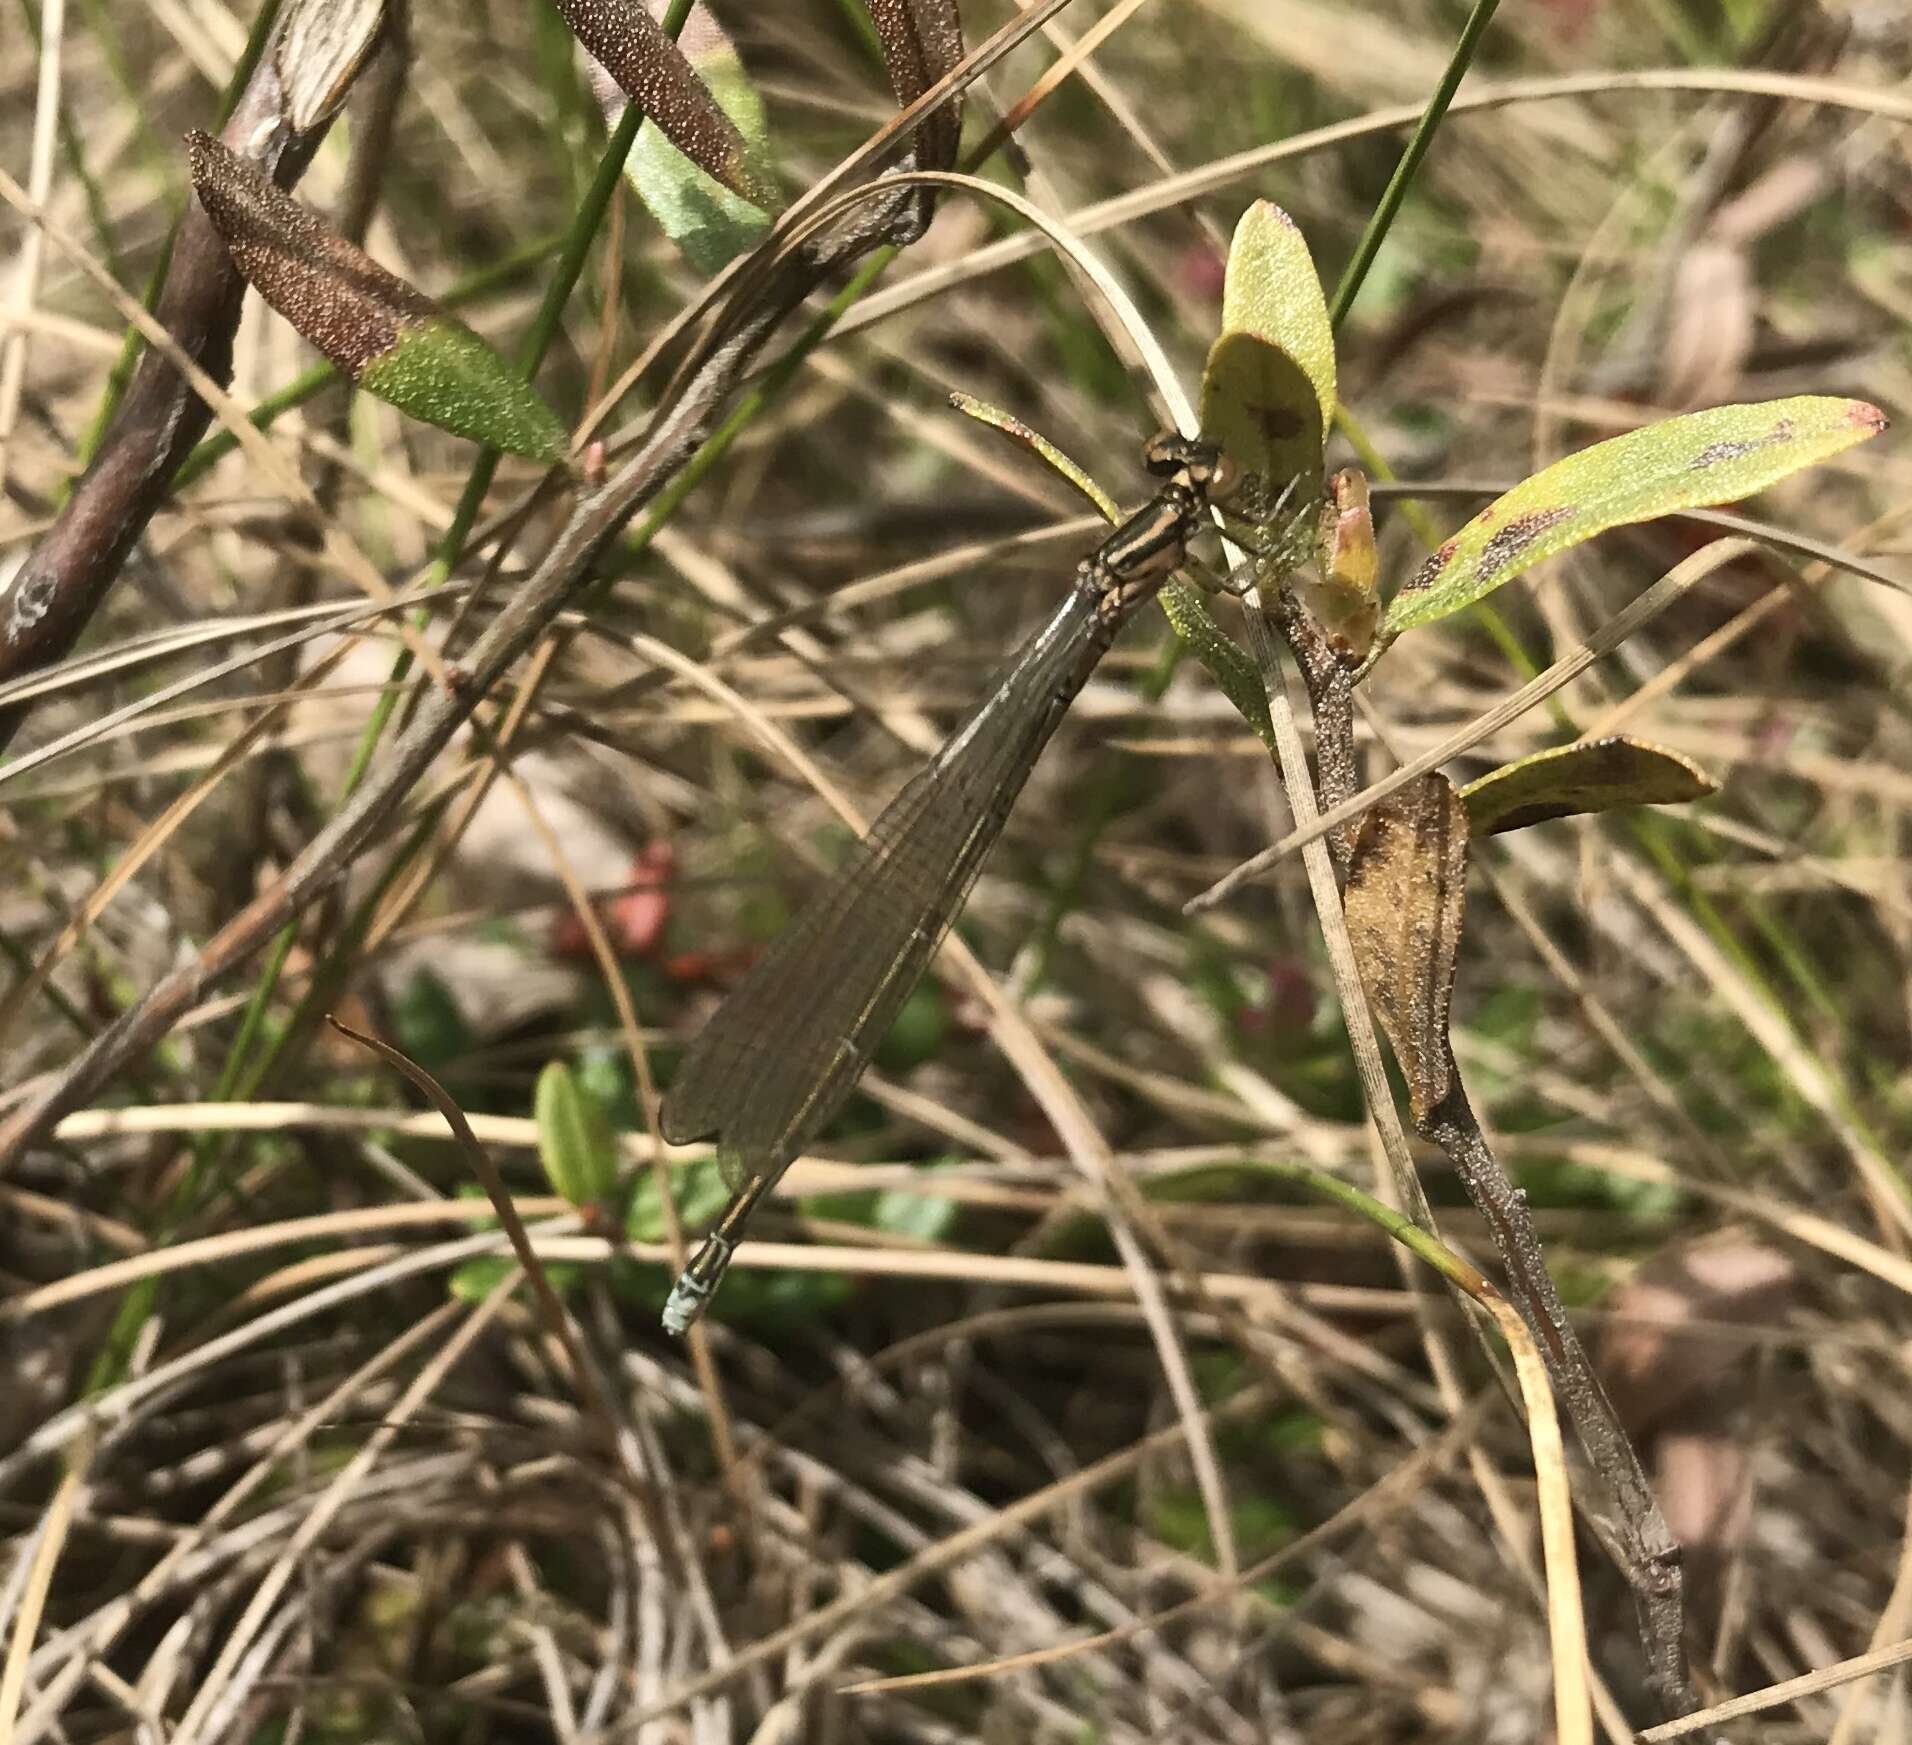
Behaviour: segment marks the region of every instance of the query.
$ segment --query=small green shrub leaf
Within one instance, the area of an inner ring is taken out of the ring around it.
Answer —
[[[558,8],[582,45],[680,153],[735,196],[760,208],[775,208],[777,189],[749,148],[730,114],[698,75],[684,49],[664,31],[641,0],[555,0]]]
[[[195,194],[241,273],[263,298],[357,385],[428,423],[513,453],[548,462],[562,458],[567,446],[564,428],[534,390],[484,341],[414,287],[390,273],[246,161],[205,133],[186,137]]]
[[[1726,406],[1667,420],[1598,444],[1558,461],[1491,504],[1437,550],[1391,601],[1386,618],[1387,636],[1436,620],[1474,603],[1539,562],[1613,527],[1690,509],[1738,501],[1881,432],[1887,423],[1877,407],[1837,397],[1804,396],[1785,400]]]
[[[402,332],[389,350],[366,365],[359,377],[360,387],[426,423],[513,454],[550,463],[561,459],[568,445],[564,427],[543,400],[491,346],[454,318],[440,315]]]
[[[394,1035],[400,1049],[428,1071],[438,1075],[468,1055],[478,1041],[448,985],[428,967],[421,967],[406,981],[393,1002],[391,1017]]]
[[[1714,793],[1717,785],[1703,769],[1677,752],[1626,736],[1613,736],[1543,751],[1500,767],[1460,790],[1474,837],[1502,833],[1555,818],[1597,813],[1623,806],[1682,803]]]
[[[659,127],[646,127],[638,134],[625,164],[628,179],[663,232],[699,273],[709,276],[757,244],[768,231],[773,219],[763,203],[734,193],[683,153]],[[775,181],[764,105],[731,41],[700,6],[688,20],[680,42],[705,87],[734,126],[742,145],[750,181],[767,199],[774,199]],[[621,95],[608,76],[594,82],[609,125],[615,126],[622,109]]]
[[[545,1066],[537,1082],[534,1109],[540,1159],[552,1188],[570,1204],[581,1209],[600,1206],[614,1194],[618,1173],[618,1148],[608,1120],[597,1100],[584,1092],[566,1063],[554,1059]]]
[[[510,1256],[479,1256],[465,1262],[454,1271],[448,1283],[449,1294],[456,1300],[474,1304],[484,1301],[516,1268],[517,1262]],[[559,1297],[565,1297],[580,1286],[585,1279],[586,1269],[582,1264],[573,1262],[546,1263],[544,1270],[547,1281]]]
[[[695,1157],[675,1174],[673,1188],[678,1216],[686,1230],[695,1230],[716,1216],[726,1204],[730,1191],[715,1156]],[[647,1169],[639,1177],[627,1214],[626,1233],[633,1242],[658,1242],[664,1240],[668,1232],[654,1169]]]
[[[876,1198],[870,1221],[874,1228],[926,1244],[944,1241],[953,1230],[959,1215],[959,1206],[951,1199],[899,1190],[883,1190]]]
[[[1221,331],[1208,356],[1202,387],[1201,425],[1204,438],[1219,445],[1243,470],[1243,484],[1225,507],[1232,520],[1265,526],[1293,483],[1286,510],[1304,508],[1321,497],[1324,443],[1336,405],[1336,368],[1333,335],[1323,291],[1304,238],[1288,214],[1268,201],[1258,201],[1245,212],[1235,231],[1226,272]]]
[[[1159,602],[1172,627],[1273,755],[1276,749],[1265,684],[1257,667],[1247,654],[1220,628],[1199,590],[1185,583],[1171,579],[1158,593]]]

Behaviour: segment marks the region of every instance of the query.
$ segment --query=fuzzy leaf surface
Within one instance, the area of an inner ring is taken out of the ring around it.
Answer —
[[[1464,915],[1469,816],[1457,791],[1445,776],[1433,772],[1378,803],[1362,819],[1352,851],[1343,900],[1350,939],[1366,992],[1406,1079],[1417,1126],[1423,1124],[1449,1092],[1452,1066],[1448,1037],[1453,987]]]
[[[1608,529],[1690,509],[1735,502],[1880,433],[1887,426],[1883,413],[1865,402],[1825,396],[1802,396],[1784,400],[1720,407],[1663,421],[1606,441],[1555,462],[1489,505],[1433,553],[1390,603],[1384,625],[1389,636],[1439,619],[1473,604],[1529,568]]]
[[[1502,766],[1461,789],[1473,837],[1484,837],[1563,817],[1594,814],[1625,806],[1683,803],[1710,795],[1718,786],[1707,772],[1682,754],[1629,736],[1612,736],[1546,750]]]

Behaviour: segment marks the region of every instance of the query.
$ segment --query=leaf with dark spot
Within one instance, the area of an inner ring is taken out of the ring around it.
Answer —
[[[1388,638],[1471,605],[1532,566],[1611,528],[1696,508],[1738,501],[1879,433],[1886,427],[1883,415],[1868,403],[1832,397],[1807,396],[1781,401],[1721,407],[1660,422],[1596,445],[1552,464],[1488,507],[1439,548],[1391,600],[1384,625]]]
[[[359,386],[411,414],[450,432],[546,462],[562,457],[567,446],[564,428],[536,393],[488,344],[413,287],[385,270],[320,218],[219,142],[197,131],[187,137],[190,170],[198,198],[245,279],[309,341]]]
[[[1451,1060],[1447,1036],[1455,971],[1464,915],[1468,819],[1460,797],[1447,777],[1433,772],[1378,803],[1363,818],[1353,845],[1343,899],[1350,940],[1375,1017],[1388,1037],[1407,1082],[1416,1123],[1423,1124],[1449,1092]]]
[[[574,34],[647,118],[692,162],[733,193],[765,209],[775,209],[779,196],[729,116],[696,74],[683,51],[650,14],[642,0],[554,0]]]
[[[1312,508],[1323,496],[1323,448],[1336,403],[1336,364],[1332,329],[1322,289],[1304,238],[1288,214],[1270,202],[1258,201],[1241,217],[1232,242],[1225,279],[1221,331],[1208,356],[1202,382],[1201,429],[1241,469],[1242,481],[1223,507],[1229,519],[1250,541],[1280,513],[1294,515]]]
[[[1613,736],[1547,750],[1502,766],[1462,789],[1472,836],[1483,837],[1562,817],[1593,814],[1624,806],[1689,802],[1715,792],[1717,784],[1703,769],[1677,752],[1626,736]]]

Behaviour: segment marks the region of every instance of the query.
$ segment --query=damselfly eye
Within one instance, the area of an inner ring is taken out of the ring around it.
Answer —
[[[1241,487],[1247,474],[1231,455],[1219,453],[1209,471],[1205,489],[1208,501],[1225,504]]]
[[[1153,476],[1170,477],[1188,464],[1191,443],[1175,431],[1163,431],[1150,440],[1142,451],[1144,468]]]

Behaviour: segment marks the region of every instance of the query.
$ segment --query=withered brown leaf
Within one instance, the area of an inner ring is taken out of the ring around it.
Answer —
[[[1364,987],[1407,1079],[1416,1125],[1424,1124],[1449,1091],[1451,1067],[1447,1033],[1464,908],[1468,829],[1466,809],[1450,780],[1433,772],[1382,801],[1366,814],[1354,839],[1343,900],[1348,928]]]

